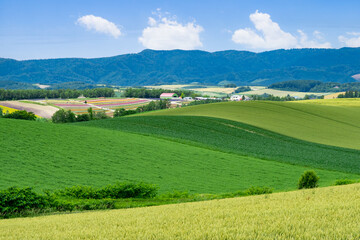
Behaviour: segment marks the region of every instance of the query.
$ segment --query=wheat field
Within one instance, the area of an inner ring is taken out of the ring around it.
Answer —
[[[353,184],[344,186],[330,187],[313,190],[301,190],[292,192],[228,199],[140,208],[91,212],[4,220],[0,220],[0,239],[360,239],[360,184]]]

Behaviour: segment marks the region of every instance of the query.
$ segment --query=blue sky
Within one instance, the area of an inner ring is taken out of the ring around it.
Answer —
[[[209,51],[216,51],[232,49],[253,51],[257,52],[281,48],[297,48],[312,47],[321,48],[360,47],[360,1],[353,0],[343,1],[326,0],[310,1],[306,0],[260,1],[255,0],[243,1],[210,1],[162,1],[158,0],[146,1],[129,0],[119,1],[64,0],[60,1],[42,0],[0,0],[0,57],[20,59],[33,59],[75,57],[83,57],[87,58],[112,56],[127,53],[135,53],[147,48],[158,49],[197,49]]]

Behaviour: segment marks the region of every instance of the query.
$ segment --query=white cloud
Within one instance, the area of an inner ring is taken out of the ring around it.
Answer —
[[[313,34],[317,40],[313,40],[309,40],[307,36],[303,31],[299,30],[298,29],[299,37],[295,36],[290,33],[283,31],[277,23],[272,21],[271,16],[266,13],[262,13],[257,10],[255,13],[251,14],[249,18],[254,25],[255,30],[249,28],[239,29],[234,32],[232,36],[233,42],[240,44],[246,45],[253,49],[267,49],[265,50],[284,48],[284,49],[295,48],[328,48],[332,46],[329,42],[325,42],[321,43],[317,41],[318,40],[323,40],[321,33],[316,30]]]
[[[101,17],[96,16],[92,15],[88,15],[78,18],[77,23],[89,30],[94,30],[97,32],[106,34],[111,36],[115,38],[117,38],[121,35],[121,31],[120,30],[114,23],[107,20]]]
[[[149,17],[148,22],[148,26],[143,30],[142,35],[138,40],[144,47],[157,50],[167,50],[176,49],[191,50],[202,46],[202,43],[200,39],[200,33],[204,30],[201,26],[196,24],[193,22],[189,22],[185,24],[178,23],[176,20],[172,20],[166,17],[162,17],[159,13],[157,21],[153,17]]]
[[[331,44],[328,42],[326,42],[320,43],[314,40],[309,40],[307,35],[301,30],[297,30],[300,35],[300,37],[298,47],[301,48],[331,48]],[[316,39],[321,40],[323,39],[321,33],[315,30],[313,34]]]
[[[339,36],[338,39],[339,41],[345,44],[345,46],[350,47],[360,47],[360,33],[358,32],[349,32],[346,34],[353,37],[351,37]]]

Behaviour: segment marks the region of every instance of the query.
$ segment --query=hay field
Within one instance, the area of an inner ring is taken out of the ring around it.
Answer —
[[[346,93],[344,92],[338,92],[336,93],[335,93],[324,96],[324,99],[335,99],[339,96],[338,95]]]
[[[179,204],[142,208],[92,212],[84,213],[13,219],[0,221],[0,239],[360,239],[359,227],[360,217],[360,184],[350,185],[272,194],[238,198]]]
[[[321,99],[311,100],[295,101],[291,103],[294,103],[310,104],[323,105],[331,106],[346,107],[360,107],[360,98],[336,98],[332,99]]]

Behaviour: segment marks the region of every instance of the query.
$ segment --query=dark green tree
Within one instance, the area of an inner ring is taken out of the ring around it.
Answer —
[[[318,184],[319,178],[315,172],[316,171],[310,170],[309,171],[305,171],[300,178],[298,182],[298,189],[309,188],[314,188],[318,187]]]

